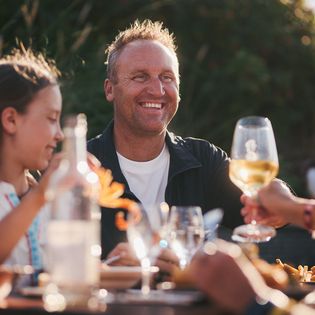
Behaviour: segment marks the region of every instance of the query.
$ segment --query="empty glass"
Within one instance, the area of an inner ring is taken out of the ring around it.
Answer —
[[[169,237],[168,241],[171,248],[179,258],[180,264],[181,269],[184,269],[190,262],[193,256],[203,243],[204,237],[204,228],[202,212],[200,207],[196,206],[172,206],[171,209],[169,221]]]
[[[139,208],[141,212],[140,218],[136,218],[131,214],[128,215],[128,224],[127,233],[128,241],[135,251],[137,258],[141,261],[142,275],[142,284],[141,288],[142,294],[146,296],[150,293],[150,273],[152,261],[159,255],[161,248],[161,233],[166,229],[162,228],[165,223],[165,209],[161,212],[161,207],[165,207],[164,203],[161,205],[153,206],[145,210],[142,205],[139,204]]]

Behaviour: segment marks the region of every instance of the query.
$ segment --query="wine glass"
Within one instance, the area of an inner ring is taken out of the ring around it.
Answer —
[[[258,190],[269,183],[277,175],[279,166],[276,145],[273,131],[271,123],[269,119],[265,117],[254,116],[250,116],[239,119],[235,128],[231,152],[231,158],[229,172],[230,179],[237,186],[249,197],[256,198]],[[232,239],[239,242],[256,242],[256,243],[268,241],[277,234],[273,227],[259,224],[253,219],[250,224],[242,225],[234,229]],[[255,218],[255,209],[252,217]]]
[[[132,213],[128,214],[128,222],[127,235],[128,241],[134,250],[137,257],[140,260],[142,273],[142,280],[141,291],[144,296],[148,296],[150,292],[150,283],[151,263],[159,254],[164,243],[160,235],[162,231],[164,232],[165,219],[166,205],[167,204],[163,203],[162,204],[149,207],[146,209],[140,204],[138,204],[140,215],[136,217]]]
[[[170,248],[172,249],[179,258],[180,268],[183,269],[189,264],[193,256],[203,243],[204,237],[204,226],[202,212],[200,207],[196,206],[172,206],[171,209],[168,227],[169,229],[169,239],[168,239]]]

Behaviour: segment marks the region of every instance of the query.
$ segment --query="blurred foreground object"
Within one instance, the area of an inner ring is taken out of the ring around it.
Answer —
[[[125,209],[130,213],[136,218],[140,219],[140,210],[135,201],[125,198],[119,198],[124,192],[124,185],[120,183],[113,181],[112,173],[110,169],[105,169],[102,167],[97,167],[92,165],[92,169],[98,176],[100,184],[99,203],[102,207],[115,208],[121,208]],[[128,224],[122,211],[121,211],[116,214],[115,221],[116,225],[119,230],[127,230]]]
[[[29,275],[33,273],[33,269],[32,267],[28,265],[24,266],[10,266],[0,265],[0,302],[7,297],[10,293],[19,277],[25,275]]]
[[[315,198],[315,167],[314,165],[309,168],[308,169],[306,173],[307,188],[309,193],[312,198]]]
[[[61,162],[59,167],[52,176],[47,193],[47,198],[52,201],[52,219],[48,227],[47,246],[48,269],[53,286],[48,285],[45,302],[54,301],[50,297],[59,297],[60,307],[55,309],[53,305],[47,306],[47,310],[62,310],[66,305],[81,305],[87,303],[91,293],[91,288],[99,282],[101,248],[100,243],[100,210],[98,205],[99,189],[99,182],[97,174],[91,170],[87,162],[86,141],[87,124],[85,114],[68,117],[64,130],[65,139],[63,144],[64,158]]]

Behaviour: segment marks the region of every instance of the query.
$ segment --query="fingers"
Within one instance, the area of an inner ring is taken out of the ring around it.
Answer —
[[[160,254],[158,258],[161,260],[163,260],[177,265],[179,264],[179,260],[177,256],[172,250],[168,249],[163,249]]]
[[[89,165],[91,168],[92,169],[101,167],[101,162],[92,154],[88,152],[87,153],[87,161]]]
[[[111,263],[110,265],[115,266],[137,266],[139,265],[139,261],[132,250],[128,243],[119,243],[109,254],[106,258],[110,258],[115,256],[119,256],[121,257],[117,260]]]
[[[48,167],[45,171],[36,187],[38,193],[42,195],[43,195],[44,198],[46,190],[47,189],[50,178],[54,171],[58,168],[61,161],[64,155],[61,151],[60,153],[58,153],[54,154],[53,158],[52,158]]]
[[[159,269],[159,271],[164,273],[171,274],[173,273],[174,268],[176,268],[176,266],[175,264],[168,261],[160,260],[162,259],[157,258],[156,262],[155,260],[155,264]]]
[[[164,249],[160,254],[156,260],[155,263],[156,266],[158,266],[160,271],[163,272],[170,273],[170,275],[173,271],[173,269],[179,265],[179,261],[177,256],[174,253],[174,252],[169,249]]]

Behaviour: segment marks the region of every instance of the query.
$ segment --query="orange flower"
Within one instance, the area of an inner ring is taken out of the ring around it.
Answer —
[[[135,220],[139,220],[141,218],[141,214],[138,206],[136,202],[132,200],[125,198],[120,198],[124,191],[124,185],[120,183],[113,181],[113,179],[111,171],[102,167],[93,167],[93,171],[98,175],[100,184],[99,203],[101,206],[111,208],[122,208],[128,211],[134,216]],[[125,218],[124,213],[121,211],[116,214],[115,221],[116,225],[119,230],[126,230],[128,226],[128,223]]]

